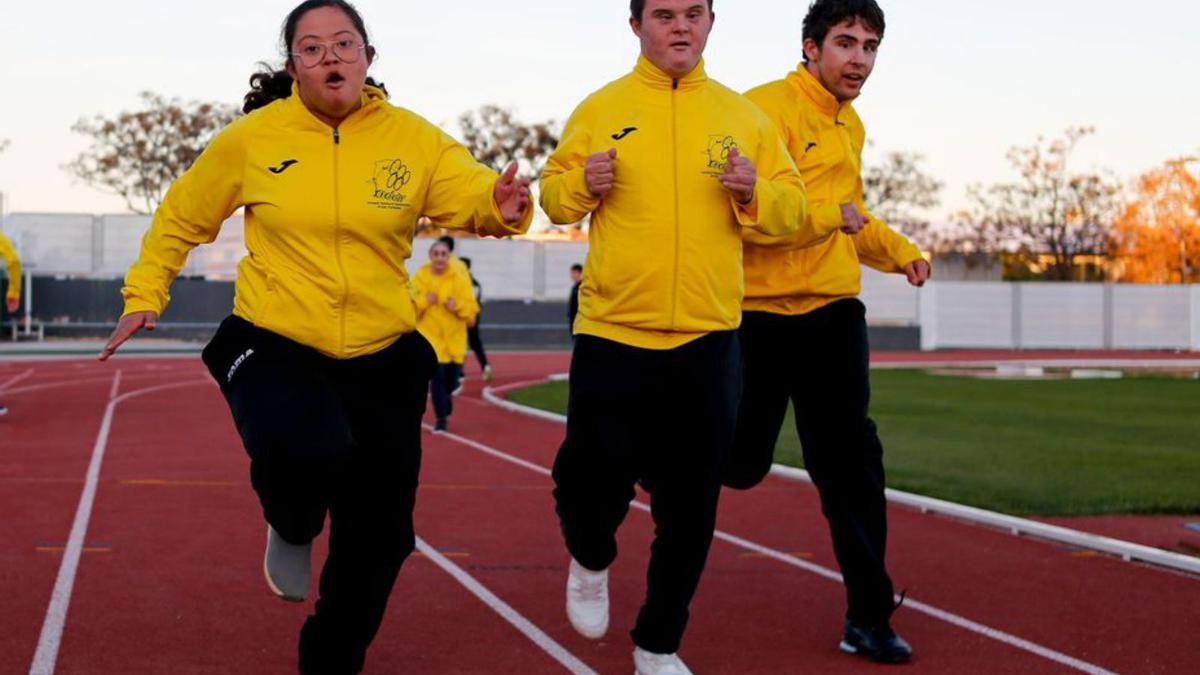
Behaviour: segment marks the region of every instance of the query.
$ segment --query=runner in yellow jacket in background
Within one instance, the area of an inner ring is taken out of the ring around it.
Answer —
[[[741,357],[737,341],[743,285],[741,232],[748,227],[779,236],[801,229],[800,237],[814,240],[829,233],[815,231],[806,220],[803,182],[768,119],[743,97],[707,77],[701,58],[712,24],[711,4],[698,0],[634,0],[630,23],[642,46],[635,70],[589,96],[573,113],[541,179],[541,204],[554,223],[572,223],[590,214],[589,245],[576,319],[566,436],[554,464],[556,507],[571,560],[567,583],[567,615],[574,628],[586,637],[601,638],[608,628],[607,569],[616,557],[616,535],[638,482],[649,492],[656,531],[648,572],[645,602],[632,632],[636,673],[689,672],[677,654],[713,536],[722,462],[732,444],[741,379]]]
[[[893,587],[885,567],[886,525],[882,447],[873,421],[868,417],[869,363],[865,309],[860,300],[860,261],[884,272],[904,273],[916,287],[928,280],[931,268],[914,245],[867,211],[862,201],[861,154],[866,132],[851,103],[871,72],[884,29],[884,16],[874,0],[817,0],[803,23],[805,63],[784,79],[751,90],[746,95],[772,118],[804,178],[809,198],[809,216],[815,228],[834,233],[814,246],[795,237],[769,238],[746,233],[745,256],[747,290],[740,333],[745,359],[745,388],[739,415],[737,440],[723,479],[728,486],[747,490],[767,475],[790,398],[806,466],[818,489],[849,595],[842,650],[887,663],[911,660],[911,647],[891,629],[889,620],[894,608]]]
[[[7,273],[8,280],[4,303],[0,310],[0,327],[6,314],[15,314],[20,304],[20,296],[22,285],[22,275],[20,261],[15,248],[10,239],[0,232],[0,259],[4,262]],[[7,414],[7,408],[0,403],[0,416]]]
[[[431,384],[431,392],[436,418],[435,431],[445,431],[452,408],[452,393],[458,385],[468,346],[468,325],[480,312],[465,265],[454,265],[449,247],[443,240],[434,241],[429,251],[430,261],[421,267],[413,277],[412,282],[418,319],[417,329],[430,342],[437,354],[438,367]]]

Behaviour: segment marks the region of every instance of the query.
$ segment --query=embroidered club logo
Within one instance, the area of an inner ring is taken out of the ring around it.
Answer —
[[[731,135],[710,135],[707,151],[707,168],[703,173],[712,176],[719,176],[725,173],[731,151],[739,146]]]
[[[403,160],[398,159],[376,160],[373,167],[371,183],[373,187],[372,199],[369,203],[375,206],[383,208],[403,208],[407,206],[407,198],[401,191],[411,182],[413,175],[412,171]]]

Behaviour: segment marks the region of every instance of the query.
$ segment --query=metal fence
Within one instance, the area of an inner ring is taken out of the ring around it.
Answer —
[[[862,297],[868,308],[868,320],[875,325],[920,326],[922,349],[973,348],[1000,349],[1157,349],[1200,350],[1200,286],[1151,286],[1061,283],[1025,283],[936,281],[919,290],[909,286],[901,275],[886,275],[864,268]],[[142,236],[150,222],[146,215],[16,214],[5,217],[3,228],[18,244],[27,267],[37,276],[119,279],[136,257]],[[565,299],[570,289],[569,267],[586,259],[587,243],[525,240],[500,240],[458,238],[455,253],[472,259],[474,275],[481,281],[485,299],[540,301]],[[216,243],[195,249],[182,274],[220,280],[231,280],[245,251],[241,216],[227,220]],[[429,240],[417,240],[408,266],[411,273],[425,261]]]

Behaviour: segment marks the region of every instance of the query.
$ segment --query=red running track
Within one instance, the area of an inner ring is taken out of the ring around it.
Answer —
[[[57,673],[293,673],[295,639],[310,605],[290,605],[271,598],[260,576],[263,527],[242,451],[223,401],[196,359],[122,359],[105,365],[84,361],[0,362],[0,397],[12,410],[0,423],[0,595],[6,602],[0,625],[0,673],[30,673],[49,608],[65,604],[51,599],[99,436],[105,439],[88,525],[55,655]],[[604,641],[591,642],[575,635],[564,619],[562,592],[567,561],[554,518],[547,471],[563,432],[561,425],[504,412],[481,400],[476,379],[457,401],[450,435],[428,435],[416,517],[419,537],[506,606],[523,633],[426,555],[414,555],[402,570],[384,625],[369,655],[367,673],[553,673],[575,663],[576,672],[627,673],[630,669],[629,631],[642,594],[652,524],[647,513],[633,508],[620,535],[621,554],[612,571],[613,625]],[[935,673],[1080,672],[1191,673],[1200,654],[1200,579],[1073,550],[895,507],[891,510],[890,566],[898,587],[909,589],[909,601],[894,622],[918,651],[914,671]],[[753,492],[724,494],[719,529],[681,653],[697,673],[864,672],[878,668],[837,652],[843,591],[829,575],[836,567],[812,486],[773,478]],[[502,385],[566,370],[566,355],[500,355],[494,361]],[[106,437],[101,432],[118,370],[120,396],[167,385],[115,405]]]

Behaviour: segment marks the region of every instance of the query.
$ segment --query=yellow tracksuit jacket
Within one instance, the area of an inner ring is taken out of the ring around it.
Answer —
[[[414,297],[418,317],[417,328],[431,344],[437,353],[439,363],[464,364],[468,346],[468,322],[478,315],[480,308],[475,298],[470,278],[465,272],[466,266],[460,262],[458,267],[451,264],[442,275],[434,274],[431,263],[424,264],[414,276],[412,281]],[[429,292],[437,295],[437,303],[430,303],[428,299]],[[455,302],[455,310],[449,309],[446,304],[452,297]]]
[[[789,315],[805,314],[840,299],[856,297],[861,291],[860,261],[883,272],[901,272],[904,266],[923,257],[918,248],[867,211],[863,201],[861,155],[865,139],[865,128],[850,103],[840,104],[802,64],[785,78],[753,89],[745,95],[766,113],[778,130],[803,177],[808,195],[808,216],[815,230],[833,233],[814,244],[799,237],[768,237],[746,230],[745,237],[746,296],[742,307],[747,310]],[[846,203],[856,204],[869,221],[857,235],[842,234],[840,205]]]
[[[143,240],[140,257],[128,272],[123,290],[125,314],[146,309],[161,313],[169,302],[168,288],[194,246],[215,240],[222,221],[240,207],[245,208],[245,241],[249,254],[239,263],[233,314],[340,360],[377,352],[416,327],[416,311],[404,263],[411,253],[417,217],[429,216],[438,227],[469,229],[485,235],[503,236],[526,231],[532,219],[532,208],[520,224],[505,225],[492,196],[497,174],[474,160],[464,147],[418,115],[388,103],[380,90],[367,86],[362,94],[364,105],[333,130],[309,113],[296,92],[233,122],[217,136],[189,170],[172,185]]]
[[[828,233],[814,231],[806,216],[804,186],[778,135],[766,117],[743,97],[707,77],[702,62],[688,75],[676,81],[642,56],[633,72],[589,96],[572,114],[541,178],[541,205],[554,223],[575,223],[591,213],[588,250],[574,333],[601,337],[641,348],[669,350],[710,332],[736,329],[740,325],[743,284],[741,231],[744,226],[775,235],[792,233],[799,241],[812,240]],[[755,163],[759,177],[752,203],[740,206],[719,181],[732,146]],[[590,193],[584,177],[587,156],[616,148],[614,188],[601,200]]]
[[[10,239],[0,232],[0,257],[5,263],[8,279],[8,286],[5,301],[19,299],[21,295],[22,283],[22,272],[20,262],[15,247]]]

